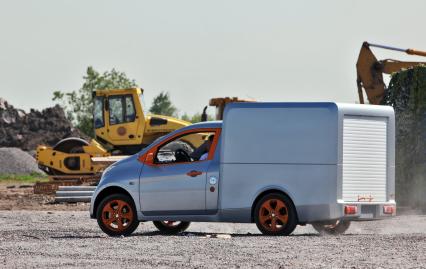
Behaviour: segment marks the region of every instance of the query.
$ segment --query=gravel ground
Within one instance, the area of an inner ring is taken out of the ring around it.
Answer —
[[[176,236],[165,236],[159,234],[151,223],[142,223],[132,237],[110,238],[101,232],[95,220],[89,219],[87,212],[79,211],[0,211],[0,267],[10,268],[89,267],[95,268],[128,267],[132,268],[165,267],[215,268],[220,267],[323,268],[426,268],[426,216],[420,215],[402,216],[382,221],[353,223],[345,235],[337,236],[319,236],[311,226],[298,227],[291,237],[269,237],[260,235],[254,224],[193,223],[187,232]]]

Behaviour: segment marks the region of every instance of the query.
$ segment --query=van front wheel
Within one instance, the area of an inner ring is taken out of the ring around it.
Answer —
[[[254,212],[254,217],[256,224],[258,228],[263,234],[276,236],[277,235],[289,235],[293,232],[297,225],[297,221],[296,212],[295,208],[291,200],[286,196],[282,194],[276,193],[272,193],[274,194],[269,194],[260,199],[256,205]]]
[[[134,231],[135,231],[139,224],[137,217],[136,210],[133,201],[129,196],[121,194],[114,194],[109,196],[108,196],[101,201],[97,210],[97,218],[98,224],[102,230],[107,234],[111,236],[126,236],[130,235]]]

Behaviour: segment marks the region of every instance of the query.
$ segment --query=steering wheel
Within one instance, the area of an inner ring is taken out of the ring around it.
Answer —
[[[189,155],[185,150],[181,149],[177,149],[175,152],[175,160],[176,158],[175,162],[191,162],[191,159]]]

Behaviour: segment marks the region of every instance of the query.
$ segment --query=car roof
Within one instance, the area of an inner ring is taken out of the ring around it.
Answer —
[[[189,129],[207,128],[221,128],[222,126],[222,121],[208,121],[206,122],[201,122],[192,124],[181,129],[191,130]]]

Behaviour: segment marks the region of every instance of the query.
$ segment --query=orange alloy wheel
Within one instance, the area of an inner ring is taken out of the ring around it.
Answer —
[[[276,232],[284,229],[287,224],[288,220],[288,209],[285,203],[279,199],[272,198],[263,202],[260,207],[259,214],[259,219],[260,223],[265,230],[273,232]]]
[[[107,202],[102,209],[102,214],[101,218],[102,222],[105,226],[107,228],[115,232],[121,232],[127,229],[129,225],[133,222],[134,215],[132,207],[126,201],[120,200],[112,200]]]

